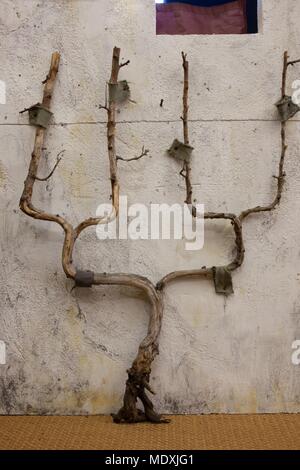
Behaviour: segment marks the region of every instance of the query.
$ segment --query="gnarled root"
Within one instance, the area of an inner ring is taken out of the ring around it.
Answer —
[[[146,421],[157,423],[168,422],[164,420],[154,411],[154,407],[150,399],[146,394],[146,390],[154,394],[149,383],[151,370],[151,365],[158,352],[158,339],[161,327],[163,312],[162,293],[158,291],[150,280],[144,277],[132,274],[117,273],[113,274],[103,273],[94,273],[93,280],[93,285],[123,285],[140,289],[144,292],[151,307],[147,334],[140,344],[138,353],[133,363],[131,368],[127,371],[128,375],[123,402],[123,406],[116,415],[112,415],[115,423],[130,423]],[[143,403],[144,411],[138,410],[137,405],[138,398]]]
[[[163,418],[154,411],[153,403],[147,395],[145,389],[151,390],[148,382],[150,373],[148,374],[138,373],[133,367],[128,371],[128,377],[122,407],[117,414],[111,414],[115,423],[135,423],[148,421],[154,423],[167,423],[170,421]],[[137,403],[138,397],[144,406],[144,412],[137,407]]]

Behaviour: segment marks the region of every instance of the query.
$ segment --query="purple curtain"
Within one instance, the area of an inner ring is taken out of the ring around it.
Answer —
[[[180,35],[187,34],[242,34],[247,32],[247,0],[185,0],[176,2],[172,0],[167,0],[167,3],[156,5],[157,19],[156,25],[157,29],[157,34],[175,34]]]

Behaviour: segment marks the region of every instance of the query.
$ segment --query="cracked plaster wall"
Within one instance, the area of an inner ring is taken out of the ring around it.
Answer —
[[[260,34],[248,36],[156,36],[154,0],[2,0],[0,8],[0,77],[7,85],[7,103],[0,106],[0,249],[0,338],[7,346],[7,365],[0,365],[0,413],[98,414],[116,411],[120,406],[128,367],[147,328],[148,307],[138,291],[112,287],[71,290],[72,284],[65,279],[60,263],[62,236],[60,229],[51,224],[29,219],[18,210],[18,203],[33,144],[34,130],[18,112],[41,98],[42,86],[52,50],[60,51],[62,59],[53,99],[54,118],[47,134],[45,157],[39,174],[47,174],[60,150],[65,149],[64,159],[49,182],[36,184],[34,199],[40,207],[67,215],[74,223],[94,212],[99,203],[108,201],[110,193],[105,135],[105,113],[97,107],[104,98],[104,85],[109,75],[113,45],[120,45],[122,57],[132,62],[121,71],[121,77],[130,80],[134,103],[120,108],[117,141],[118,153],[128,158],[138,153],[143,145],[150,149],[150,158],[120,166],[122,193],[128,195],[130,202],[183,202],[184,188],[176,163],[165,156],[164,149],[182,132],[180,119],[182,90],[181,50],[187,51],[190,64],[190,139],[194,149],[192,177],[195,197],[208,210],[238,212],[244,208],[271,200],[276,186],[272,176],[276,170],[280,147],[279,125],[274,104],[279,96],[283,50],[287,48],[294,59],[300,56],[300,2],[296,0],[263,0]],[[300,337],[300,251],[299,247],[300,211],[300,121],[296,118],[288,124],[287,182],[279,211],[248,218],[244,228],[246,251],[245,264],[233,275],[235,294],[226,300],[215,294],[211,282],[200,280],[186,281],[170,285],[166,291],[160,353],[153,366],[152,383],[157,392],[155,401],[160,412],[205,413],[295,412],[300,410],[300,369],[291,364],[292,341]],[[198,253],[185,251],[183,241],[98,242],[94,228],[82,235],[76,249],[75,260],[77,265],[100,271],[130,271],[149,276],[154,282],[173,269],[226,263],[232,256],[233,240],[230,225],[220,222],[206,224],[205,248]],[[289,79],[299,78],[300,70],[295,68]]]

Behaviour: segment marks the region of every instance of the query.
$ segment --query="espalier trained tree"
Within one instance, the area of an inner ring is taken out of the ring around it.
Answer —
[[[75,286],[86,287],[97,285],[119,285],[138,288],[144,293],[151,306],[151,311],[147,335],[140,344],[137,355],[128,371],[128,375],[122,407],[113,417],[114,421],[120,423],[129,423],[145,421],[160,423],[168,421],[156,413],[147,392],[154,393],[150,384],[151,365],[158,352],[158,341],[163,315],[163,292],[169,282],[185,278],[208,278],[213,280],[216,292],[226,295],[233,293],[231,273],[243,264],[245,250],[243,240],[242,225],[246,218],[253,214],[274,210],[281,200],[285,180],[284,163],[287,149],[286,138],[286,123],[299,109],[286,94],[287,69],[300,61],[289,61],[288,52],[284,52],[282,79],[281,98],[277,105],[281,120],[281,149],[278,170],[276,177],[277,187],[274,198],[269,204],[245,209],[238,215],[231,213],[206,212],[203,218],[230,220],[234,231],[236,251],[234,259],[226,266],[204,267],[200,269],[175,271],[166,275],[155,286],[148,278],[128,273],[97,273],[84,269],[79,269],[73,265],[73,252],[76,241],[83,230],[91,226],[107,223],[118,215],[120,186],[118,174],[118,160],[125,160],[116,154],[116,118],[117,106],[130,97],[130,93],[127,81],[119,81],[119,70],[130,62],[120,63],[120,49],[116,47],[113,50],[111,74],[108,84],[108,96],[102,108],[107,112],[107,146],[111,186],[112,211],[110,215],[105,217],[90,217],[82,221],[76,227],[59,214],[52,214],[35,207],[32,202],[33,187],[36,181],[46,181],[51,177],[60,160],[59,154],[53,169],[45,179],[38,176],[39,163],[42,156],[47,125],[51,116],[50,105],[60,60],[59,52],[53,53],[49,72],[44,82],[43,101],[28,109],[31,124],[36,126],[35,142],[23,191],[20,201],[20,209],[27,215],[36,219],[53,222],[61,226],[64,232],[64,240],[62,252],[62,266],[67,277],[75,281]],[[183,166],[179,174],[185,179],[186,189],[185,203],[189,205],[193,216],[197,217],[196,209],[192,202],[192,191],[190,157],[193,149],[189,144],[188,119],[189,67],[186,55],[182,52],[182,63],[184,74],[183,99],[183,113],[181,118],[183,123],[183,142],[174,141],[169,151],[170,155],[177,157],[179,152]],[[149,152],[143,147],[141,154],[128,160],[138,160]],[[140,410],[136,405],[139,398],[145,410]]]

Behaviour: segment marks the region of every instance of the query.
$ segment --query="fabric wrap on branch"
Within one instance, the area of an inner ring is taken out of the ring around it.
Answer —
[[[213,267],[213,277],[215,288],[216,293],[225,295],[226,296],[230,295],[234,293],[231,272],[225,267]]]

